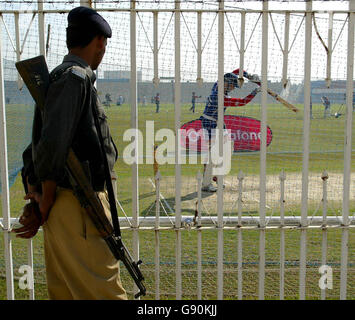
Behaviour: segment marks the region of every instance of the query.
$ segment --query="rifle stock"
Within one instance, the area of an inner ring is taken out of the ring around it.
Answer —
[[[69,174],[69,178],[76,195],[102,237],[105,241],[116,259],[122,261],[139,290],[138,294],[135,294],[135,298],[146,294],[146,289],[143,283],[144,278],[138,266],[143,262],[140,260],[135,262],[120,237],[115,237],[113,227],[106,215],[103,205],[92,187],[87,177],[82,165],[72,149],[70,147],[66,163],[66,167]],[[40,56],[25,60],[20,61],[15,64],[18,71],[25,83],[38,108],[43,112],[44,108],[46,95],[50,82],[49,71],[44,56]]]

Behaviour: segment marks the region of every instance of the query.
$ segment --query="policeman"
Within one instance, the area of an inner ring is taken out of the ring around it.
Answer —
[[[209,96],[203,113],[200,119],[202,122],[202,127],[208,136],[204,139],[209,142],[209,150],[211,150],[211,146],[217,126],[218,116],[218,83],[216,82],[212,88],[210,96]],[[224,112],[228,106],[236,107],[243,106],[250,102],[256,95],[260,91],[259,87],[253,90],[249,95],[244,98],[233,98],[229,96],[230,92],[239,87],[239,77],[238,79],[239,69],[237,69],[232,72],[224,74]],[[212,175],[213,165],[211,160],[211,156],[209,153],[209,162],[204,165],[204,169],[202,185],[202,191],[207,192],[216,192],[217,188],[212,185]],[[243,73],[244,77],[251,78],[249,74],[244,71]],[[255,80],[256,75],[253,75],[254,79]]]
[[[117,150],[110,133],[103,107],[99,100],[94,84],[96,78],[93,70],[97,69],[105,53],[108,38],[112,36],[111,28],[101,15],[88,7],[77,7],[69,12],[66,42],[69,52],[64,58],[63,62],[50,73],[51,83],[48,90],[43,116],[36,110],[33,127],[32,143],[23,153],[24,166],[22,172],[25,188],[28,192],[25,198],[31,200],[33,206],[25,210],[20,220],[25,227],[17,230],[19,237],[30,238],[37,232],[39,226],[43,224],[47,285],[50,299],[127,299],[126,293],[121,283],[118,264],[105,242],[101,237],[72,190],[65,168],[69,148],[72,148],[75,154],[87,169],[93,188],[97,193],[110,220],[110,215],[107,193],[105,189],[104,161],[94,121],[93,108],[96,108],[109,166],[113,178],[115,178],[113,170],[117,157]],[[39,219],[34,218],[33,211]]]

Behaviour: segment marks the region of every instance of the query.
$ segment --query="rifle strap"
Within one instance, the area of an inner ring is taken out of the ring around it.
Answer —
[[[116,237],[121,237],[121,233],[120,229],[118,216],[116,204],[116,200],[113,189],[112,180],[107,158],[106,152],[104,147],[104,143],[100,126],[99,122],[98,111],[95,103],[91,100],[93,114],[95,125],[99,140],[104,164],[105,179],[108,195],[111,215],[114,232]],[[91,82],[90,80],[91,88],[92,86]]]

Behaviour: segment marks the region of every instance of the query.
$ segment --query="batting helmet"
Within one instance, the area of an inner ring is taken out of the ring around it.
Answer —
[[[236,74],[232,73],[226,73],[224,76],[224,81],[228,83],[232,83],[235,87],[239,87],[238,80],[238,76]]]

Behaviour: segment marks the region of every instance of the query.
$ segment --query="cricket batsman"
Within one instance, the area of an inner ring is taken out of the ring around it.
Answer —
[[[215,138],[218,118],[218,82],[216,82],[212,88],[210,96],[209,96],[203,113],[200,119],[202,123],[202,127],[206,136],[205,141],[208,141],[209,147],[209,156],[207,164],[204,164],[204,169],[202,185],[202,191],[207,192],[216,192],[217,188],[212,183],[212,176],[213,164],[211,158],[211,146]],[[229,96],[229,93],[235,89],[240,87],[239,85],[240,81],[238,77],[239,73],[239,69],[237,69],[232,72],[224,74],[224,113],[227,107],[239,107],[248,104],[257,94],[261,90],[259,86],[244,98],[233,98]],[[250,75],[245,71],[243,71],[243,76],[248,79],[254,81],[260,81],[258,75]]]

